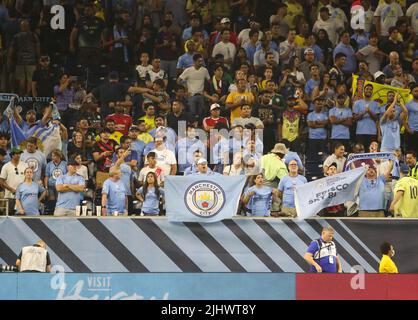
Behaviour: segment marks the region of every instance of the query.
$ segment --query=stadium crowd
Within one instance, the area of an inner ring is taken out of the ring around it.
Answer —
[[[350,1],[328,0],[110,0],[104,1],[60,0],[0,0],[2,91],[19,95],[12,107],[3,99],[0,123],[0,183],[6,199],[10,199],[9,213],[23,215],[54,214],[58,216],[73,216],[81,204],[90,203],[92,212],[98,205],[103,215],[133,214],[164,215],[164,179],[169,175],[248,175],[239,214],[251,216],[296,216],[293,188],[297,185],[342,172],[349,154],[387,152],[394,155],[394,159],[369,159],[359,164],[367,166],[355,215],[363,217],[418,216],[418,5],[415,1],[373,0]],[[65,7],[65,29],[52,30],[50,7],[57,4]],[[321,210],[320,216],[346,216],[348,204],[342,204]],[[355,4],[364,7],[364,29],[351,23]],[[16,123],[27,138],[19,147],[13,143]],[[377,85],[392,88],[378,95]],[[361,90],[353,84],[369,81]],[[56,138],[50,128],[58,129]],[[60,147],[52,150],[46,144]]]

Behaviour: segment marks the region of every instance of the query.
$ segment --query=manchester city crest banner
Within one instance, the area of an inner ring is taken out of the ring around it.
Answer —
[[[325,208],[338,205],[350,201],[354,201],[357,195],[366,170],[363,166],[355,169],[331,176],[316,180],[306,184],[300,185],[295,187],[295,202],[298,218],[299,219],[303,219],[311,217],[315,215]]]
[[[165,180],[166,214],[169,220],[173,222],[215,222],[233,217],[237,213],[240,197],[246,181],[246,176],[215,176],[194,175],[182,177],[178,176],[168,176]]]

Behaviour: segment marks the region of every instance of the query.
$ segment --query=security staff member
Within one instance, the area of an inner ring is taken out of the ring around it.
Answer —
[[[334,229],[330,226],[325,226],[322,231],[321,237],[317,240],[312,241],[305,254],[304,259],[311,265],[310,271],[316,273],[342,273],[342,265],[339,257],[337,254],[336,244],[332,241],[334,236]]]
[[[408,176],[417,180],[418,180],[418,169],[417,156],[415,152],[413,151],[408,151],[406,154],[406,162],[408,165],[410,169]]]
[[[16,262],[16,266],[18,267],[20,272],[51,272],[51,262],[49,254],[46,249],[46,245],[44,241],[40,240],[36,244],[29,246],[23,247]]]

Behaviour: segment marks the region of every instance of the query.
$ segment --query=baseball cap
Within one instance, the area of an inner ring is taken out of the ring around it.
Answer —
[[[210,111],[211,111],[218,108],[220,109],[221,108],[219,104],[215,103],[210,106]]]
[[[304,50],[304,54],[310,53],[314,54],[314,50],[312,48],[308,48]]]
[[[129,129],[129,131],[135,131],[133,130],[140,131],[139,127],[136,125],[132,125]]]
[[[203,158],[201,158],[197,161],[197,165],[202,164],[207,164],[207,160]]]
[[[338,163],[334,162],[330,164],[329,167],[333,167],[338,168],[337,164]]]
[[[381,71],[377,71],[374,75],[374,79],[376,79],[382,76],[387,76]]]
[[[13,147],[10,152],[10,155],[19,154],[23,153],[23,152],[20,148],[16,147]]]
[[[230,19],[227,17],[223,18],[222,17],[221,24],[230,23]]]

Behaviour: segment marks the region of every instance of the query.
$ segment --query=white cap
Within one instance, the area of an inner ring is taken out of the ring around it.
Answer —
[[[219,104],[215,103],[210,106],[210,111],[215,110],[213,109],[219,108],[220,109],[221,108]]]
[[[197,165],[202,164],[207,164],[207,160],[203,158],[201,158],[197,161]]]
[[[311,48],[307,48],[304,50],[304,54],[310,53],[314,53],[314,50]]]
[[[230,19],[227,17],[223,18],[222,17],[221,24],[230,23]]]
[[[374,75],[374,79],[376,79],[381,76],[383,75],[384,76],[386,75],[381,71],[377,71]]]

